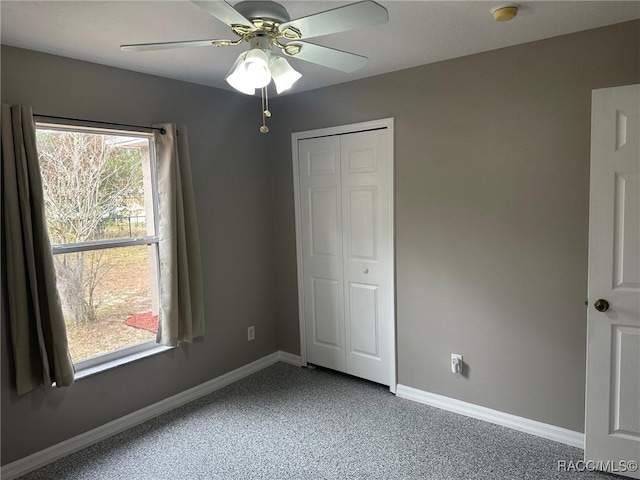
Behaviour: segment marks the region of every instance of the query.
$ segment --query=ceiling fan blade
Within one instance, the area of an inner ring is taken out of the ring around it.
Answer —
[[[228,40],[207,39],[205,40],[182,41],[172,42],[167,42],[151,43],[139,44],[121,45],[121,50],[126,51],[148,51],[169,49],[189,47],[194,47],[213,46],[217,43],[224,42],[232,42]],[[216,46],[223,46],[222,43]]]
[[[279,30],[284,33],[285,38],[295,38],[295,34],[292,36],[287,35],[286,29],[298,31],[303,39],[331,34],[345,31],[361,27],[376,25],[388,22],[388,12],[384,7],[373,1],[366,0],[297,19],[281,24]]]
[[[284,52],[289,56],[347,73],[353,72],[363,67],[368,61],[367,57],[362,56],[302,41],[297,41],[286,44]],[[298,48],[300,46],[300,51],[293,54]]]
[[[211,15],[227,25],[231,27],[235,25],[239,25],[246,26],[252,30],[256,30],[251,21],[246,18],[236,10],[236,9],[226,2],[222,0],[192,0],[193,3],[204,10]]]

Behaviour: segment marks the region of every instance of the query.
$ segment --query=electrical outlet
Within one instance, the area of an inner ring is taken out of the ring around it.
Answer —
[[[251,341],[255,339],[255,327],[253,326],[249,326],[247,330],[247,335],[248,341]]]
[[[452,352],[451,357],[451,369],[452,373],[462,373],[463,367],[463,356],[460,354],[453,354]]]

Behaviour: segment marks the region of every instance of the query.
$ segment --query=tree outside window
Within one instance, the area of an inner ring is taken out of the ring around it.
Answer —
[[[68,332],[70,348],[74,363],[154,339],[157,328],[158,299],[157,286],[157,240],[155,236],[153,154],[149,135],[45,125],[37,125],[37,141],[43,185],[48,229],[53,249],[58,287]]]

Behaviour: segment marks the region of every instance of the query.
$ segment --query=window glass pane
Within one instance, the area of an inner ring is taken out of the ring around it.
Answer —
[[[157,277],[157,245],[142,245],[54,255],[58,288],[65,318],[71,355],[74,363],[103,354],[145,342],[156,338],[158,312]]]
[[[150,141],[148,137],[128,136],[37,128],[37,141],[42,177],[48,227],[52,245],[65,244],[116,238],[139,237],[154,235],[153,206],[150,172]]]
[[[54,255],[59,292],[66,322],[71,355],[75,363],[155,339],[157,330],[158,298],[157,245],[121,247],[87,250],[101,246],[100,241],[155,236],[153,153],[151,135],[78,127],[39,125],[36,129],[38,149],[45,201],[45,212],[52,245],[86,250]],[[93,242],[80,248],[75,244]]]

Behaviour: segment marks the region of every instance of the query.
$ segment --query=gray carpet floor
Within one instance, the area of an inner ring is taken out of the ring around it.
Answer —
[[[324,369],[306,369],[278,363],[238,382],[24,476],[22,480],[51,479],[97,480],[228,479],[363,479],[479,480],[615,479],[620,477],[592,472],[558,472],[558,461],[576,462],[582,458],[582,450],[481,421],[395,397],[385,387]]]

